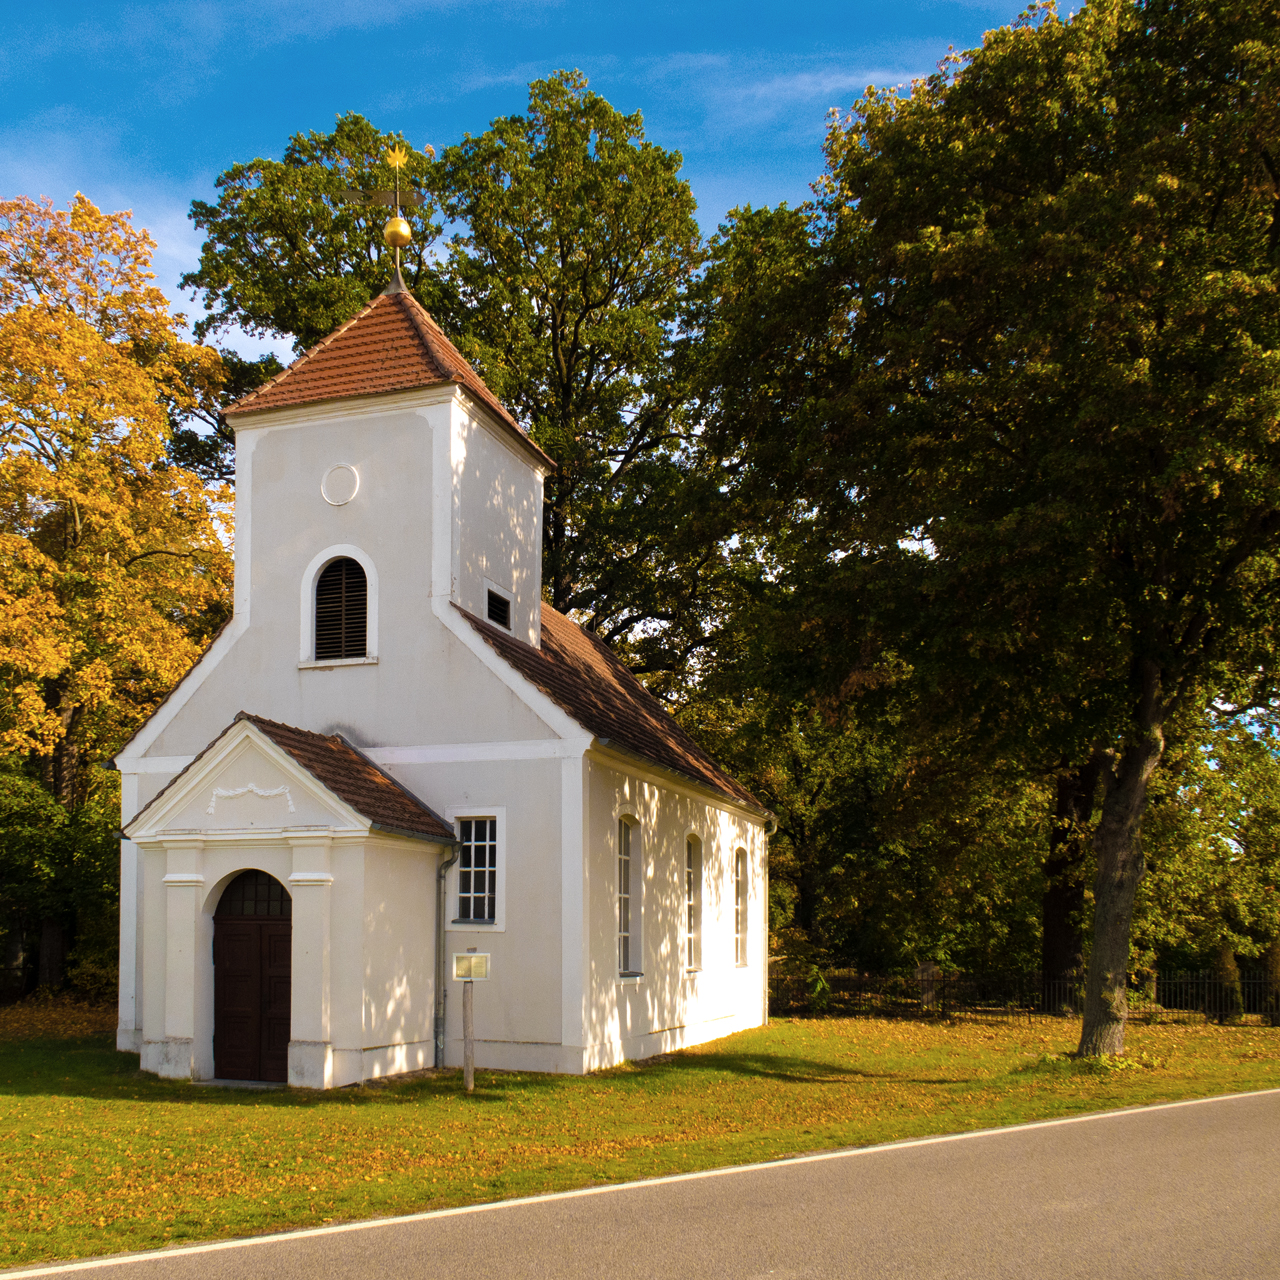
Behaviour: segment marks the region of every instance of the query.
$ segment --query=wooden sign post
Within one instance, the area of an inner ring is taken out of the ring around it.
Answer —
[[[473,1010],[473,985],[476,980],[488,980],[490,972],[490,954],[471,951],[467,953],[455,953],[453,957],[454,979],[463,982],[463,1028],[464,1050],[463,1074],[465,1091],[470,1094],[474,1089],[474,1033]]]

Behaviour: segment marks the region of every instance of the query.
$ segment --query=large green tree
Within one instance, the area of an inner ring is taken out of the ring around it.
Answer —
[[[640,114],[622,115],[588,88],[584,76],[564,73],[532,84],[527,115],[495,120],[489,131],[444,151],[436,181],[445,213],[465,227],[452,241],[447,275],[457,292],[459,330],[496,392],[526,424],[560,467],[548,480],[544,525],[544,584],[556,608],[581,611],[595,628],[613,639],[664,610],[660,575],[675,568],[667,548],[681,508],[695,505],[681,490],[685,434],[681,386],[672,373],[670,351],[679,305],[702,253],[693,195],[679,175],[681,156],[646,141]]]
[[[1165,725],[1215,699],[1263,697],[1273,656],[1280,512],[1280,195],[1276,159],[1280,14],[1273,3],[1100,0],[1064,23],[1045,5],[902,95],[872,89],[828,136],[818,255],[797,321],[812,344],[787,380],[797,412],[727,431],[736,465],[795,478],[833,550],[915,561],[916,585],[893,624],[908,662],[945,702],[968,708],[983,737],[1077,766],[1103,752],[1093,931],[1082,1053],[1122,1050],[1131,917],[1143,863],[1139,834],[1150,779],[1163,758]]]
[[[724,560],[719,550],[725,523],[714,472],[698,466],[690,451],[684,391],[670,358],[679,309],[702,250],[692,193],[680,175],[681,157],[646,140],[640,113],[624,115],[590,89],[581,74],[564,72],[531,84],[526,114],[495,119],[487,131],[444,150],[437,163],[418,153],[404,173],[422,197],[406,281],[558,467],[547,482],[544,515],[544,586],[552,605],[573,612],[602,637],[629,650],[642,670],[676,670],[700,643]],[[207,235],[199,268],[183,282],[203,291],[209,311],[200,333],[235,323],[254,331],[291,335],[305,348],[348,318],[385,287],[391,266],[380,240],[381,216],[343,198],[350,188],[390,186],[384,151],[396,138],[349,114],[331,134],[293,137],[282,160],[236,165],[221,176],[218,204],[194,203],[191,216]],[[429,253],[437,210],[455,229],[444,254]],[[193,457],[202,448],[197,435],[180,441]]]

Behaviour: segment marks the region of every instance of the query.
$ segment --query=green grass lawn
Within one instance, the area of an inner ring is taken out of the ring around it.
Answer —
[[[235,1091],[161,1082],[138,1073],[136,1057],[116,1053],[102,1034],[55,1040],[40,1026],[35,1037],[0,1039],[1,1266],[411,1212],[781,1157],[789,1154],[989,1127],[1088,1111],[1280,1086],[1280,1028],[1131,1026],[1127,1069],[1089,1070],[1050,1056],[1074,1047],[1078,1022],[1002,1023],[791,1019],[659,1060],[578,1078],[479,1072],[474,1096],[463,1095],[458,1074],[328,1093]]]

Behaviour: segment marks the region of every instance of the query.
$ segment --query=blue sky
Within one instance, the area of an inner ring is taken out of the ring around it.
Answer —
[[[68,200],[78,189],[107,209],[130,209],[157,241],[157,281],[190,315],[199,308],[177,292],[176,279],[196,261],[201,239],[185,216],[192,198],[214,199],[216,175],[233,162],[280,154],[291,132],[329,129],[340,112],[358,110],[383,129],[401,129],[413,144],[447,145],[524,106],[529,80],[575,66],[621,111],[643,110],[650,139],[680,152],[707,232],[734,205],[801,201],[819,170],[826,111],[851,105],[868,83],[897,84],[930,72],[947,49],[977,46],[984,31],[1012,20],[1024,5],[1000,0],[846,0],[842,3],[705,4],[410,0],[378,5],[362,0],[185,0],[181,3],[51,2],[9,5],[0,21],[0,192]]]

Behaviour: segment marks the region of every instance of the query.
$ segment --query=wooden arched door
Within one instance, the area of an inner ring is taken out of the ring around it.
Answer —
[[[221,1079],[286,1081],[290,1032],[291,966],[291,897],[283,885],[265,872],[253,870],[241,873],[225,888],[214,914],[214,1075]]]

